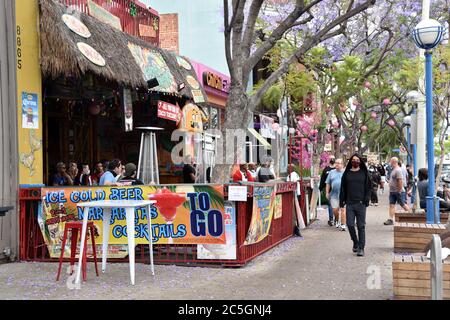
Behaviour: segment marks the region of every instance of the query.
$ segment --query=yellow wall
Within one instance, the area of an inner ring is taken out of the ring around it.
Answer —
[[[41,71],[39,61],[39,36],[38,21],[39,17],[37,0],[16,0],[16,22],[17,26],[16,31],[17,58],[18,112],[19,170],[19,185],[36,185],[43,184],[43,170],[42,129],[42,86]],[[22,95],[23,92],[37,95],[37,121],[34,119],[28,123],[27,117],[23,117],[22,108],[23,102]]]

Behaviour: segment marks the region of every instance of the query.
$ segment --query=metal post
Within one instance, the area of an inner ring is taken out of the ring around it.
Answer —
[[[440,236],[433,234],[432,239],[432,244],[430,250],[430,267],[431,289],[431,300],[443,300],[443,274],[441,242]]]
[[[428,195],[426,199],[426,206],[427,210],[426,214],[427,218],[427,223],[435,223],[435,206],[434,202],[435,194],[435,179],[434,156],[434,143],[433,120],[433,105],[432,101],[433,97],[432,86],[432,53],[430,49],[425,52],[426,68],[425,76],[426,84],[426,130],[428,162]]]

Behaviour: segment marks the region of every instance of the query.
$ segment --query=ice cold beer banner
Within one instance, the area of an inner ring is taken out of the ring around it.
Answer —
[[[149,194],[158,194],[159,200],[148,213],[148,208],[140,208],[135,210],[135,232],[136,244],[148,244],[149,235],[146,216],[150,213],[152,221],[153,240],[155,244],[225,244],[224,203],[223,186],[205,186],[180,185],[163,187],[157,186],[102,187],[42,188],[42,208],[39,218],[39,224],[44,238],[49,250],[51,257],[59,257],[65,222],[83,218],[83,208],[77,208],[77,204],[82,202],[104,200],[140,200],[149,199]],[[124,209],[113,209],[111,213],[109,244],[114,245],[122,245],[127,244],[126,214]],[[99,208],[89,208],[89,220],[95,222],[95,238],[96,244],[102,244],[103,221],[103,210]],[[70,255],[70,240],[65,249],[65,255]]]

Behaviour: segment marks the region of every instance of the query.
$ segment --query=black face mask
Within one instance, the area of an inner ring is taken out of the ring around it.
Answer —
[[[357,161],[352,160],[351,163],[353,168],[355,168],[355,169],[359,167],[360,165],[360,163],[361,162]]]

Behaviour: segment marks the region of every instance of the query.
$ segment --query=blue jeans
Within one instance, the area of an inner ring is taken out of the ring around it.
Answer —
[[[414,204],[416,195],[416,187],[414,184],[412,188],[411,202],[412,206]]]
[[[333,211],[330,203],[328,206],[329,221],[333,221],[334,218]]]

